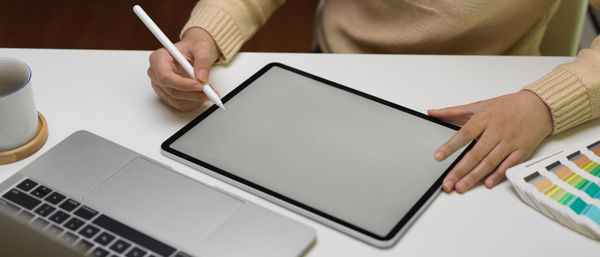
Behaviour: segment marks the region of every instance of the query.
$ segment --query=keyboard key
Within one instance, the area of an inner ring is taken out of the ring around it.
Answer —
[[[122,240],[119,240],[117,241],[111,245],[110,249],[118,253],[122,253],[128,248],[132,245]]]
[[[57,211],[57,212],[53,214],[50,218],[50,220],[60,225],[61,224],[70,217],[70,215],[60,210]]]
[[[97,237],[96,238],[94,241],[99,244],[103,246],[106,246],[116,237],[112,235],[105,232],[103,232]]]
[[[84,239],[82,239],[76,243],[75,246],[76,247],[86,252],[90,249],[91,249],[93,245],[94,244]]]
[[[97,217],[92,223],[102,228],[141,246],[162,256],[170,256],[174,253],[176,249],[157,240],[128,226],[113,219],[107,216],[102,214]]]
[[[78,238],[79,237],[70,232],[66,232],[61,238],[62,239],[66,242],[70,244],[73,244]]]
[[[74,210],[74,209],[80,205],[80,203],[72,199],[68,199],[59,206],[62,209],[68,212],[70,212]]]
[[[137,247],[135,247],[129,251],[126,255],[126,257],[141,257],[145,256],[147,252]]]
[[[25,210],[23,210],[17,214],[17,218],[18,217],[22,219],[27,222],[29,222],[33,219],[35,215]]]
[[[20,209],[20,208],[13,204],[7,201],[0,199],[0,208],[5,211],[9,213],[9,214],[13,214],[17,213]]]
[[[100,229],[92,225],[86,225],[84,228],[79,231],[79,234],[87,238],[91,238],[98,233]]]
[[[89,220],[98,214],[99,213],[95,210],[87,206],[83,206],[73,213],[74,214],[86,220]]]
[[[54,205],[56,205],[62,201],[66,198],[65,196],[57,192],[54,192],[47,197],[44,199]]]
[[[15,203],[16,204],[29,210],[33,209],[35,207],[41,203],[41,201],[20,191],[20,190],[15,189],[11,189],[11,190],[4,194],[3,197]]]
[[[93,256],[98,257],[104,257],[108,256],[109,252],[109,251],[106,250],[101,248],[96,247],[90,254]]]
[[[52,192],[52,190],[42,185],[39,185],[35,190],[31,192],[31,194],[39,198],[43,198],[47,195]]]
[[[48,221],[38,217],[34,220],[33,220],[32,224],[42,230],[46,228],[49,224],[49,222]]]
[[[61,234],[64,230],[64,229],[59,227],[55,225],[51,225],[46,231],[53,235],[55,235],[57,236]]]
[[[25,180],[18,184],[17,187],[18,188],[26,192],[30,191],[32,189],[39,184],[29,179],[25,179]]]
[[[69,229],[75,231],[79,229],[84,223],[85,222],[75,217],[74,217],[67,221],[67,222],[64,226]]]
[[[56,208],[49,205],[45,203],[43,203],[40,207],[35,210],[35,214],[36,213],[41,216],[44,217],[48,216],[48,215],[56,210]]]

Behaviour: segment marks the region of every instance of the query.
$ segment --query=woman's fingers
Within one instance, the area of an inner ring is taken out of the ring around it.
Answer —
[[[151,86],[159,97],[165,102],[180,111],[190,111],[203,105],[208,99],[202,90],[204,82],[208,81],[209,71],[212,65],[219,55],[216,45],[208,33],[201,29],[195,28],[187,31],[182,40],[175,45],[189,61],[194,63],[195,77],[191,78],[183,70],[166,49],[162,48],[155,51],[150,55],[150,66],[148,70],[148,75],[151,80]]]
[[[453,168],[448,174],[444,180],[443,185],[443,189],[448,192],[452,191],[458,181],[459,181],[476,167],[501,140],[493,134],[489,135],[483,135],[476,143],[473,147]],[[485,124],[482,120],[472,119],[462,128],[447,142],[441,146],[439,151],[445,151],[452,150],[452,152],[445,152],[447,157],[470,142],[483,133],[485,129]]]
[[[469,172],[463,178],[459,180],[455,187],[456,191],[460,193],[464,193],[470,189],[485,177],[492,172],[504,161],[507,156],[511,153],[512,149],[505,144],[500,143],[494,147],[477,165],[476,167]]]
[[[434,158],[439,161],[442,161],[453,153],[481,135],[486,128],[486,124],[482,120],[476,119],[471,119],[456,133],[447,141],[438,148],[434,153]]]
[[[161,100],[162,100],[174,108],[179,111],[184,112],[190,111],[198,108],[204,104],[204,101],[195,101],[179,100],[175,99],[165,92],[165,90],[161,87],[153,83],[152,82],[152,87],[157,95],[159,96]]]
[[[505,177],[506,172],[509,168],[514,166],[526,160],[526,158],[529,156],[524,154],[525,151],[519,150],[514,151],[496,168],[494,172],[488,175],[484,182],[484,184],[487,188],[491,188],[501,182]]]
[[[462,125],[466,123],[470,118],[473,114],[472,108],[471,110],[472,105],[464,105],[458,106],[434,110],[428,110],[428,115],[453,124],[458,125]]]
[[[455,166],[447,175],[443,183],[443,189],[448,192],[454,190],[460,193],[466,192],[484,178],[486,187],[493,187],[504,179],[506,170],[511,167],[525,160],[542,140],[551,133],[553,124],[550,112],[544,102],[536,95],[527,90],[478,102],[473,104],[430,111],[430,115],[446,120],[457,120],[471,115],[463,127],[434,152],[434,158],[439,161],[443,160],[456,151],[477,137],[478,139],[474,146]]]

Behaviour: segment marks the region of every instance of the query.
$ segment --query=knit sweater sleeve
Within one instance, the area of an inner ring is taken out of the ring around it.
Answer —
[[[534,92],[546,103],[550,110],[552,115],[554,127],[553,134],[559,133],[587,121],[600,117],[600,35],[592,43],[591,48],[580,51],[576,59],[569,63],[559,65],[553,71],[531,84],[523,88],[527,90]]]
[[[199,27],[207,31],[215,41],[222,55],[220,59],[221,62],[228,62],[238,52],[241,47],[266,21],[270,16],[285,0],[201,0],[196,5],[192,11],[190,18],[185,25],[181,32],[180,37],[182,38],[186,31],[194,27]]]

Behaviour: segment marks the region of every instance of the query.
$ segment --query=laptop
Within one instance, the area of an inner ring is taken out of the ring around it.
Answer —
[[[90,256],[165,257],[209,256],[298,256],[308,250],[315,240],[315,231],[310,227],[216,188],[198,182],[146,157],[86,131],[78,131],[71,135],[18,172],[0,184],[0,206],[7,215],[0,215],[0,222],[3,228],[0,232],[0,256],[18,256],[20,252],[30,251],[34,248],[49,247],[46,256],[64,256],[52,253],[50,249],[63,249],[65,244],[79,252]],[[34,229],[16,229],[27,225]],[[27,238],[31,238],[31,242],[23,243]],[[31,236],[36,233],[44,236]]]

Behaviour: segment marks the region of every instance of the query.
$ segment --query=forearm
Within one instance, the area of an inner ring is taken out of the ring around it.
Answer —
[[[184,27],[181,33],[181,38],[187,30],[193,27],[199,27],[204,29],[211,35],[222,54],[220,61],[227,62],[238,52],[241,47],[266,21],[271,15],[285,0],[202,0],[197,3],[191,14],[190,18]]]
[[[538,95],[546,104],[549,108],[552,114],[554,127],[553,134],[559,133],[587,121],[600,117],[600,37],[597,37],[592,44],[591,48],[582,50],[574,61],[560,65],[551,72],[537,81],[523,88],[532,91]]]

